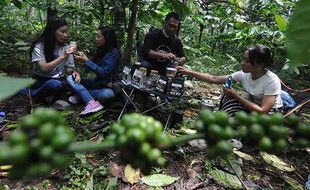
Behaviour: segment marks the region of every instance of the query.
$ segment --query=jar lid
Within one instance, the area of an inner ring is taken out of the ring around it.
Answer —
[[[4,117],[6,115],[5,112],[0,112],[0,117]]]
[[[142,67],[141,66],[140,70],[146,71],[147,69],[148,68]]]
[[[141,62],[135,62],[135,65],[141,65]]]
[[[156,70],[151,70],[151,73],[156,73],[157,75],[158,71]]]
[[[172,67],[167,67],[166,70],[169,71],[177,71],[177,69]]]

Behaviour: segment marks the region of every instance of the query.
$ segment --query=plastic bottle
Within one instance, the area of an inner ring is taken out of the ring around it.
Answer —
[[[0,123],[3,123],[6,115],[5,112],[0,112]]]

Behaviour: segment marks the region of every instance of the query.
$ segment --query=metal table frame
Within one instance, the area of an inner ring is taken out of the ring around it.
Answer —
[[[125,96],[126,97],[126,101],[122,109],[118,118],[118,120],[119,120],[125,111],[126,107],[130,104],[133,105],[135,112],[145,114],[149,112],[158,108],[161,108],[163,111],[168,112],[162,107],[165,105],[171,105],[170,99],[169,96],[161,95],[157,93],[150,92],[136,87],[132,85],[126,85],[122,84],[121,87],[122,92]],[[136,104],[133,100],[135,94],[139,92],[139,91],[142,92],[147,93],[149,97],[152,93],[157,98],[155,99],[159,98],[164,101],[148,109],[143,111],[138,108]],[[171,118],[172,112],[170,111],[167,118],[166,122],[165,123],[164,130],[165,132],[169,124]],[[129,95],[126,91],[126,89],[129,89]]]

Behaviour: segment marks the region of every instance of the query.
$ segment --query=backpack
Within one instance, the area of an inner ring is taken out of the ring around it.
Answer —
[[[283,111],[286,112],[290,111],[292,109],[296,106],[296,103],[289,93],[283,90],[282,89],[280,94],[283,104]]]

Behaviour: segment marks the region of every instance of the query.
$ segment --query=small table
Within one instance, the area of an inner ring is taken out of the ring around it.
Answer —
[[[145,114],[149,112],[158,108],[160,108],[165,112],[167,113],[167,109],[163,109],[165,108],[163,106],[167,107],[171,107],[173,101],[177,101],[182,97],[174,97],[163,94],[156,91],[150,91],[143,89],[131,84],[127,85],[121,83],[121,89],[126,98],[126,101],[124,105],[118,118],[118,120],[119,120],[125,111],[126,107],[130,104],[133,105],[135,112]],[[146,110],[140,110],[134,101],[134,95],[139,94],[137,93],[146,94],[149,96],[153,96],[155,100],[154,101],[157,105],[154,106]],[[170,121],[172,113],[171,109],[168,113],[168,115],[166,122],[165,121],[164,131],[166,130]],[[129,92],[128,94],[126,91],[127,89]],[[159,101],[156,100],[161,100]]]

